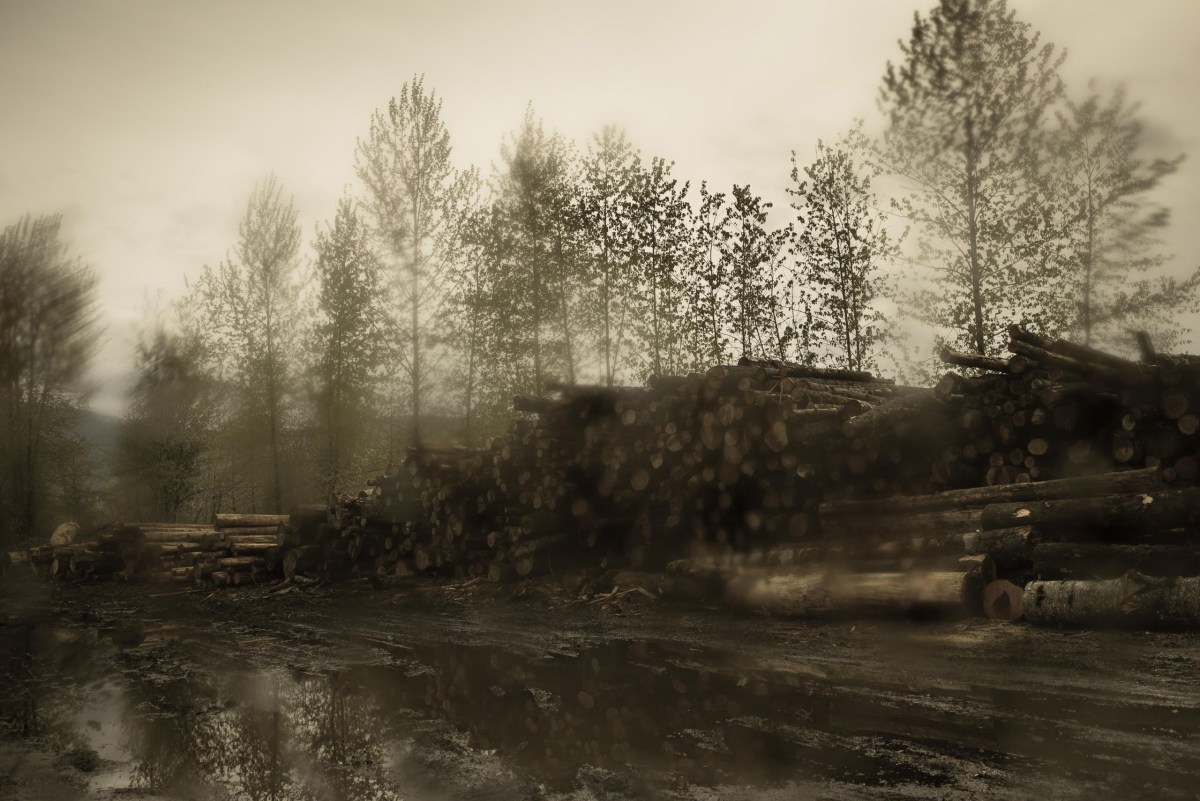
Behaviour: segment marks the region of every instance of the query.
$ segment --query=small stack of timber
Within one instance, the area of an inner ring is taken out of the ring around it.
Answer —
[[[214,524],[166,523],[127,523],[111,525],[93,540],[57,546],[47,545],[8,554],[8,560],[14,564],[27,563],[37,572],[62,581],[110,580],[186,584],[200,586],[260,583],[281,576],[280,530],[290,521],[287,515],[217,514]]]
[[[27,566],[37,574],[61,581],[83,581],[109,579],[124,567],[121,555],[108,541],[100,540],[60,545],[46,545],[36,546],[25,551],[10,552],[4,556],[4,562],[10,567]]]
[[[176,523],[128,523],[114,526],[112,530],[100,537],[100,543],[112,543],[121,555],[122,568],[113,577],[125,581],[191,583],[192,565],[220,551],[217,533],[211,525]]]
[[[282,576],[280,529],[289,523],[289,515],[247,514],[216,514],[213,527],[217,533],[218,544],[217,555],[195,561],[187,578],[194,584],[210,583],[217,586],[255,584],[274,580]]]

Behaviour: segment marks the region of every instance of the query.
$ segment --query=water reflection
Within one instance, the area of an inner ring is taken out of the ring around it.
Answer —
[[[1016,757],[1033,761],[1046,756],[1049,737],[1067,770],[1102,773],[1118,763],[1131,770],[1130,781],[1176,786],[1180,776],[1196,775],[1196,753],[1187,736],[1145,744],[1158,760],[1118,743],[1106,754],[1084,735],[1108,712],[1076,698],[1069,708],[1038,698],[1036,711],[966,686],[908,694],[866,682],[836,684],[793,665],[766,665],[720,650],[652,642],[613,642],[572,655],[527,655],[484,646],[434,645],[415,647],[389,662],[320,672],[237,666],[220,638],[121,650],[94,632],[11,626],[3,633],[5,694],[0,724],[9,736],[40,737],[62,748],[90,748],[120,767],[104,774],[107,785],[167,793],[180,798],[388,800],[411,796],[412,787],[428,787],[470,763],[485,784],[568,791],[589,775],[603,775],[626,795],[654,795],[666,787],[830,781],[858,786],[962,787],[963,778],[986,766],[1011,771]],[[1197,729],[1196,710],[1148,709],[1131,726],[1143,733]]]

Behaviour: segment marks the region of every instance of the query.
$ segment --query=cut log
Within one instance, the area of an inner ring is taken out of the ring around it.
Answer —
[[[271,527],[272,532],[279,524],[288,522],[288,515],[270,514],[244,514],[229,513],[214,515],[214,526],[218,528],[259,527]]]
[[[1188,488],[1175,491],[1165,491],[1011,504],[992,504],[982,510],[982,529],[999,529],[1031,524],[1044,531],[1089,529],[1096,531],[1126,529],[1165,529],[1200,525],[1200,488]]]
[[[1133,545],[1086,543],[1043,543],[1034,547],[1033,566],[1034,574],[1043,580],[1068,579],[1106,579],[1120,577],[1131,569],[1146,575],[1176,577],[1200,574],[1200,552],[1191,547],[1176,545]]]
[[[967,488],[920,496],[894,497],[871,501],[831,501],[821,504],[820,513],[823,518],[845,515],[865,515],[869,514],[892,515],[898,513],[982,506],[998,503],[1087,497],[1123,493],[1148,492],[1162,487],[1161,470],[1150,468],[1088,476],[1000,486]]]
[[[998,529],[962,534],[962,550],[964,554],[985,554],[991,557],[999,569],[1009,569],[1028,564],[1033,558],[1035,547],[1042,537],[1033,526],[1020,526],[1006,529]]]
[[[836,517],[822,523],[827,543],[854,541],[861,543],[895,539],[899,537],[935,537],[943,535],[954,535],[982,529],[982,509],[949,509],[911,514],[900,514],[884,519],[875,516],[865,517]]]
[[[791,573],[743,574],[730,579],[726,591],[726,601],[735,606],[789,616],[817,616],[840,613],[907,614],[926,610],[963,613],[964,609],[964,571],[925,573],[817,573],[799,574]]]
[[[940,352],[940,357],[942,361],[948,364],[999,373],[1009,373],[1009,365],[1007,359],[966,352],[955,351],[944,347]]]
[[[1023,597],[1026,620],[1040,625],[1121,627],[1188,627],[1200,624],[1200,578],[1152,578],[1132,571],[1117,579],[1093,581],[1034,581],[1026,586]]]
[[[986,617],[997,620],[1012,621],[1020,620],[1024,616],[1023,599],[1023,589],[1010,582],[1002,579],[993,581],[987,584],[983,593],[983,610]]]

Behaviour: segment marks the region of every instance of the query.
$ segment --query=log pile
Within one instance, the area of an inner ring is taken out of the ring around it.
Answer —
[[[604,567],[659,568],[682,554],[730,553],[765,543],[801,543],[818,538],[817,504],[839,477],[828,465],[862,475],[868,462],[846,455],[841,445],[843,423],[881,409],[862,431],[883,430],[893,400],[909,413],[942,406],[932,391],[900,387],[864,373],[744,359],[738,366],[712,368],[706,374],[658,379],[646,387],[555,386],[553,396],[515,399],[517,415],[505,437],[481,450],[415,451],[354,496],[340,495],[331,504],[329,525],[338,532],[304,559],[314,569],[333,561],[379,579],[432,571],[502,579],[527,576],[581,560]],[[880,465],[869,478],[881,493],[928,486],[928,480]],[[929,437],[937,415],[927,413],[924,426],[902,425],[890,434]]]
[[[1059,593],[1082,599],[1087,593],[1063,582],[1124,582],[1117,591],[1153,600],[1120,608],[1170,608],[1160,619],[1186,619],[1187,578],[1200,575],[1194,532],[1200,529],[1200,358],[1155,353],[1145,339],[1139,362],[1061,340],[1049,340],[1014,325],[1007,359],[943,350],[942,360],[956,368],[930,389],[903,387],[863,372],[748,359],[699,374],[653,378],[645,387],[552,386],[545,397],[516,397],[514,420],[505,435],[481,448],[415,449],[355,493],[296,510],[290,517],[219,516],[213,527],[126,526],[91,544],[40,549],[10,556],[74,577],[108,575],[218,584],[365,576],[382,585],[430,574],[505,580],[589,570],[657,577],[640,583],[663,587],[720,587],[731,603],[790,614],[821,614],[836,610],[951,611],[1054,622],[1068,620]]]
[[[974,371],[969,375],[948,373],[935,389],[962,435],[957,447],[947,448],[931,466],[931,474],[964,487],[939,493],[874,500],[830,499],[820,506],[821,527],[831,550],[857,566],[882,561],[885,566],[929,570],[953,555],[978,564],[976,583],[985,587],[976,609],[994,617],[1049,623],[1184,623],[1200,619],[1200,604],[1188,578],[1200,574],[1200,543],[1194,535],[1200,516],[1200,491],[1195,486],[1200,446],[1196,423],[1200,396],[1200,359],[1154,353],[1143,339],[1143,360],[1136,362],[1073,343],[1043,338],[1014,325],[1010,329],[1012,357],[1003,359],[943,351],[944,361]]]
[[[36,572],[64,581],[113,580],[212,586],[253,584],[279,577],[281,573],[280,528],[288,526],[289,515],[252,515],[218,514],[213,524],[163,523],[127,523],[110,526],[93,540],[58,546],[41,546],[8,555],[11,562],[28,564]]]

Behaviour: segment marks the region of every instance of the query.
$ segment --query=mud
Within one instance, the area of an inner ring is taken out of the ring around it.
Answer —
[[[1200,781],[1200,637],[1184,633],[1064,632],[981,621],[801,622],[735,615],[716,607],[672,605],[633,592],[611,602],[574,600],[549,583],[518,586],[423,582],[404,590],[375,591],[364,584],[289,591],[267,588],[179,594],[114,584],[70,587],[11,581],[0,589],[0,798],[322,799],[927,798],[1194,798]]]

